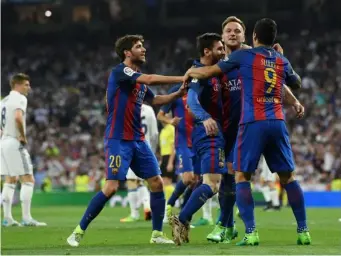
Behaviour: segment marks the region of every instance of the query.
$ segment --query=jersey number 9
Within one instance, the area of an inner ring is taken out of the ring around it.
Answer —
[[[6,109],[4,106],[1,111],[1,129],[5,129],[4,128],[6,124]]]
[[[277,80],[277,76],[276,71],[272,68],[267,68],[264,70],[264,74],[266,82],[270,84],[270,85],[266,92],[269,93],[271,93],[276,84]]]

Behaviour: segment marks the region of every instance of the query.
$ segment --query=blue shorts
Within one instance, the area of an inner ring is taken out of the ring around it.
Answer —
[[[265,120],[263,121],[258,121],[251,123],[247,123],[239,126],[239,129],[234,154],[233,169],[237,171],[248,172],[255,172],[259,162],[261,154],[263,154],[271,172],[292,172],[295,168],[294,160],[288,133],[285,122],[282,120]]]
[[[193,153],[192,148],[186,147],[177,147],[176,150],[176,174],[180,174],[186,172],[192,172],[192,171],[196,172],[197,170],[197,168],[195,168],[195,158]]]
[[[212,173],[222,174],[227,172],[225,161],[225,154],[224,150],[225,144],[223,136],[221,131],[217,136],[206,136],[205,129],[202,125],[198,125],[194,127],[192,135],[194,151],[196,155],[196,157],[200,158],[200,164],[201,174]]]
[[[106,168],[106,180],[126,180],[126,177],[129,166],[139,178],[147,179],[161,174],[157,159],[151,149],[147,142],[143,141],[133,141],[113,139],[104,139],[104,148]]]

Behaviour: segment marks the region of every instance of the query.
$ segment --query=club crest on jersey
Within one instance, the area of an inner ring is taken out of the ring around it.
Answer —
[[[212,86],[214,91],[216,92],[220,90],[221,86],[221,84],[220,84],[218,79],[216,78],[212,78]]]
[[[116,175],[118,172],[118,168],[112,168],[112,174]]]
[[[123,70],[123,72],[127,75],[131,77],[131,75],[132,77],[134,73],[137,73],[129,67],[125,67]]]
[[[138,88],[134,88],[132,93],[135,95],[136,99],[137,102],[142,104],[143,101],[147,90],[147,87],[142,85],[140,91]]]

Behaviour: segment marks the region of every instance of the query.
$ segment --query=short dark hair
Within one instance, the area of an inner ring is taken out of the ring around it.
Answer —
[[[20,84],[26,81],[30,81],[30,77],[26,74],[22,73],[18,73],[14,75],[13,75],[10,80],[10,85],[12,89],[13,89],[16,84]]]
[[[203,57],[204,55],[204,49],[207,48],[211,50],[212,50],[215,41],[221,41],[222,39],[220,35],[216,33],[206,33],[197,37],[197,49],[200,55],[200,57]]]
[[[262,19],[257,21],[254,28],[254,32],[256,35],[257,40],[258,38],[259,43],[266,45],[273,45],[275,41],[277,33],[277,25],[275,21],[269,18],[264,18]]]
[[[142,35],[126,35],[124,36],[119,38],[115,43],[115,50],[121,61],[123,61],[125,60],[125,56],[124,51],[129,50],[131,50],[135,43],[136,43],[139,41],[144,42],[144,39]]]
[[[235,16],[230,16],[226,18],[222,24],[222,29],[223,31],[225,27],[228,23],[233,22],[239,23],[243,28],[244,32],[246,31],[246,27],[242,20],[238,18]]]

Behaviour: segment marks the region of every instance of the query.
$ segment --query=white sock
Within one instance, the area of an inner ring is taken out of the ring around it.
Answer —
[[[263,194],[264,198],[266,202],[270,202],[271,201],[270,188],[267,186],[265,186],[261,188],[261,190]]]
[[[274,206],[278,206],[280,205],[279,198],[279,194],[277,190],[278,189],[274,189],[270,191],[270,194],[273,207]]]
[[[150,193],[146,186],[144,185],[142,185],[138,187],[138,189],[139,197],[143,205],[144,210],[148,210],[152,209],[150,207]]]
[[[128,190],[128,200],[130,208],[132,218],[139,218],[138,203],[139,205],[139,194],[137,190],[138,189],[133,189],[135,190]]]
[[[212,198],[209,198],[203,206],[202,209],[203,207],[203,218],[209,220],[209,221],[212,220]]]
[[[29,182],[25,182],[21,184],[20,196],[22,211],[22,217],[24,221],[28,221],[32,219],[31,212],[30,213],[31,208],[31,204],[33,193],[34,187],[34,183]]]
[[[4,215],[4,219],[13,219],[12,212],[12,208],[13,198],[15,190],[16,185],[15,184],[5,183],[4,184],[2,192],[2,202]]]

